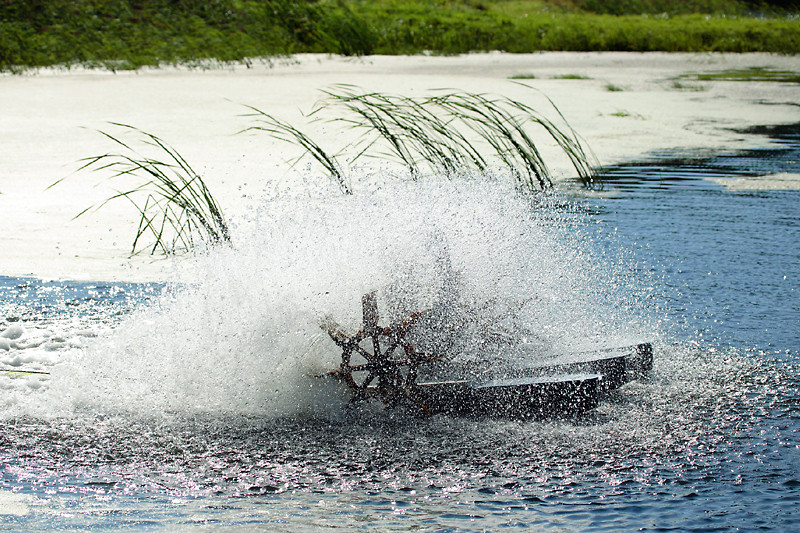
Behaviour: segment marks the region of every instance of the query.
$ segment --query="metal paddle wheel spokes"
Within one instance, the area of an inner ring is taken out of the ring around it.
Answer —
[[[436,359],[429,356],[417,353],[406,339],[408,333],[420,318],[420,314],[416,313],[399,323],[385,327],[378,326],[379,319],[376,292],[371,292],[362,296],[363,328],[354,335],[349,335],[329,316],[324,319],[321,326],[342,350],[342,361],[339,369],[330,373],[352,389],[355,401],[376,397],[388,405],[394,405],[405,399],[411,402],[427,413],[429,412],[423,393],[417,385],[417,373],[419,364]],[[357,356],[361,361],[355,362]],[[363,341],[368,347],[362,346]]]
[[[496,370],[488,369],[476,378],[465,365],[417,352],[408,340],[409,334],[423,316],[418,312],[402,321],[386,327],[380,326],[376,293],[372,292],[362,296],[363,328],[352,336],[330,317],[323,319],[321,326],[342,350],[341,363],[338,369],[327,374],[346,384],[353,393],[353,401],[376,399],[389,406],[405,403],[414,405],[424,414],[441,413],[483,416],[487,415],[526,419],[580,414],[595,408],[603,396],[630,381],[646,376],[653,367],[653,351],[650,342],[616,348],[600,348],[586,352],[560,354],[542,361],[540,352],[531,353],[531,361],[519,360],[512,366],[497,360]],[[421,365],[435,361],[437,365],[426,368],[420,381],[418,371]],[[489,345],[487,355],[500,356],[499,350]],[[424,322],[435,320],[436,315],[430,311]]]

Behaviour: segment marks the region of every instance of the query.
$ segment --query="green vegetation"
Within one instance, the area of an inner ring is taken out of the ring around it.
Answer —
[[[691,74],[686,74],[681,77],[684,79],[690,79],[700,81],[758,81],[769,82],[800,83],[800,72],[774,69],[759,67],[753,67],[745,69],[734,69],[722,71]]]
[[[704,92],[707,88],[703,85],[690,84],[684,83],[680,81],[675,80],[672,84],[672,88],[680,91],[695,92]]]
[[[551,175],[532,134],[536,129],[561,149],[574,167],[580,180],[588,187],[596,183],[594,156],[556,108],[556,113],[562,122],[557,124],[521,102],[507,98],[459,92],[414,99],[401,96],[363,91],[355,87],[340,85],[326,91],[307,118],[315,121],[330,110],[328,124],[360,132],[359,139],[342,147],[333,156],[296,127],[252,107],[247,115],[254,122],[243,131],[265,131],[275,138],[297,145],[318,162],[347,195],[353,194],[346,169],[337,159],[342,156],[353,166],[362,156],[400,162],[415,180],[427,172],[446,177],[471,171],[486,171],[499,167],[504,168],[516,180],[517,190],[523,194],[534,194],[552,188]],[[77,217],[117,199],[126,199],[134,205],[140,216],[131,251],[170,254],[191,251],[198,245],[231,244],[229,226],[219,205],[202,179],[173,147],[154,135],[123,124],[111,123],[124,133],[135,134],[137,142],[150,155],[144,155],[120,137],[101,131],[120,151],[84,158],[78,171],[90,170],[108,173],[111,180],[125,184],[106,200],[79,213]]]
[[[0,369],[0,376],[3,376],[13,378],[27,378],[31,376],[50,376],[49,372],[38,371],[22,370],[16,370]]]
[[[695,13],[729,15],[766,14],[786,13],[794,11],[800,8],[800,2],[796,0],[775,0],[771,1],[755,0],[614,0],[573,0],[572,4],[591,12],[621,16],[633,13],[642,14],[655,14],[678,15]]]
[[[292,0],[215,0],[198,2],[185,0],[0,0],[0,67],[7,69],[63,64],[97,66],[113,69],[131,69],[146,65],[169,63],[206,64],[210,61],[236,61],[302,52],[327,52],[351,55],[372,53],[374,37],[363,21],[343,2]]]
[[[577,74],[565,74],[563,75],[559,75],[551,76],[550,79],[575,80],[585,80],[592,79],[588,76]],[[516,74],[508,77],[508,79],[517,80],[523,80],[536,79],[536,75],[529,73],[523,74]]]
[[[52,65],[82,65],[127,70],[145,65],[177,63],[202,66],[219,61],[246,61],[303,52],[333,53],[347,55],[433,53],[449,54],[490,50],[529,52],[542,50],[697,51],[800,53],[800,8],[797,1],[750,2],[742,0],[613,0],[210,0],[206,2],[175,0],[0,0],[0,69],[9,70]]]
[[[328,172],[347,195],[352,193],[343,167],[336,156],[345,156],[352,166],[362,157],[392,158],[402,164],[414,180],[428,171],[437,175],[449,176],[472,170],[485,173],[497,161],[513,176],[521,190],[532,192],[549,189],[552,185],[551,175],[530,131],[531,126],[539,129],[562,150],[571,162],[581,182],[587,187],[595,183],[593,160],[588,149],[566,122],[561,125],[556,124],[529,106],[509,98],[462,92],[441,94],[423,98],[415,98],[364,91],[352,86],[340,85],[324,92],[325,96],[308,117],[327,113],[335,117],[331,122],[361,132],[360,140],[340,148],[333,156],[297,128],[251,106],[256,123],[248,130],[262,130],[281,140],[299,145]]]
[[[112,123],[113,126],[132,131],[138,135],[140,144],[158,154],[158,158],[143,155],[119,138],[105,132],[100,132],[123,150],[85,158],[79,171],[86,169],[111,172],[110,180],[126,179],[125,187],[97,206],[91,206],[74,217],[79,217],[94,207],[99,208],[116,199],[124,198],[131,202],[140,214],[137,231],[131,249],[132,254],[149,249],[151,254],[158,252],[168,254],[195,249],[198,241],[207,244],[230,243],[229,227],[219,206],[201,177],[175,149],[157,137],[128,125]],[[144,243],[142,237],[151,237],[152,242]]]

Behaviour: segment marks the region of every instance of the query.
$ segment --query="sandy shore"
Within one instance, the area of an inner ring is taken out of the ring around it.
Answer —
[[[508,79],[514,76],[533,76],[523,81],[551,98],[604,164],[639,158],[655,150],[731,150],[768,145],[768,138],[740,133],[747,126],[800,123],[800,87],[795,84],[748,82],[674,82],[683,74],[754,67],[798,70],[796,57],[759,54],[732,55],[694,54],[558,53],[515,55],[495,53],[454,57],[372,57],[357,59],[306,55],[273,65],[238,66],[208,70],[158,69],[122,73],[47,70],[27,75],[0,75],[0,208],[4,237],[0,255],[0,275],[107,280],[142,280],[169,277],[171,261],[146,257],[127,257],[137,215],[120,204],[71,220],[77,213],[108,196],[111,187],[97,174],[72,175],[80,158],[105,153],[114,147],[96,131],[111,121],[130,124],[169,140],[203,175],[223,206],[233,217],[251,208],[261,191],[296,178],[285,162],[292,150],[262,135],[235,135],[249,124],[243,103],[294,121],[320,97],[319,90],[336,83],[351,83],[366,89],[418,96],[440,87],[506,95],[540,108],[548,107],[542,95]],[[781,187],[794,187],[799,176],[781,175]],[[556,162],[554,170],[566,176],[568,165]],[[67,176],[66,181],[48,190],[50,183]]]

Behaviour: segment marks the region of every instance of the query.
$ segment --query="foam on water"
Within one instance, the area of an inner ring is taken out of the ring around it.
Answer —
[[[461,359],[534,358],[561,351],[636,342],[655,333],[644,318],[640,292],[631,279],[620,279],[619,267],[594,245],[579,213],[554,199],[518,195],[504,180],[466,179],[405,181],[391,180],[363,188],[354,196],[326,192],[270,193],[258,210],[237,222],[234,248],[217,248],[200,255],[152,305],[137,311],[81,349],[65,350],[55,366],[46,401],[40,396],[23,409],[40,414],[65,414],[72,411],[127,412],[148,415],[167,413],[227,413],[269,415],[336,412],[347,397],[313,375],[338,367],[340,353],[319,325],[321,317],[331,314],[346,330],[357,331],[361,320],[361,295],[377,289],[383,323],[433,306],[445,299],[469,315],[469,322],[459,321],[456,335]],[[524,351],[510,348],[524,344]]]

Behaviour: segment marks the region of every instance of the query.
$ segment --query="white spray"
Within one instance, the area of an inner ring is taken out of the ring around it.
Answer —
[[[109,335],[99,339],[55,374],[48,395],[70,409],[125,411],[148,415],[173,412],[234,413],[281,416],[338,409],[347,397],[315,376],[338,366],[340,353],[318,324],[328,314],[352,332],[360,326],[361,294],[378,290],[382,314],[389,321],[406,313],[430,308],[444,293],[457,291],[457,303],[469,310],[478,326],[458,332],[461,359],[503,357],[502,351],[486,339],[499,331],[531,346],[524,357],[543,357],[549,351],[626,341],[638,335],[629,308],[613,285],[613,276],[598,276],[591,249],[564,219],[571,219],[563,208],[544,208],[500,180],[466,178],[451,180],[387,181],[351,196],[329,194],[277,194],[265,199],[260,210],[238,223],[234,247],[212,249],[196,259],[182,281],[150,307],[127,318]]]

